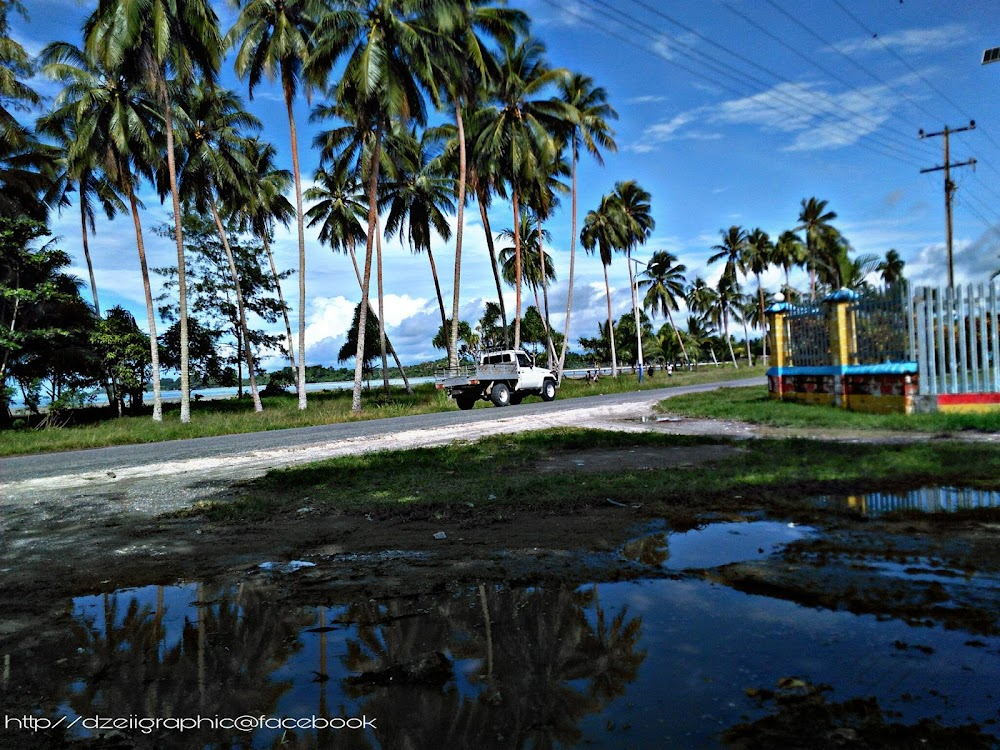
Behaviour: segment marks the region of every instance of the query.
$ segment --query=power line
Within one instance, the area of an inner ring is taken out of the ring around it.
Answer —
[[[802,60],[840,83],[848,89],[857,89],[854,85],[847,81],[836,72],[818,62],[815,57],[806,54],[793,46],[780,36],[772,32],[745,13],[724,0],[715,0],[722,6],[773,41],[785,48]],[[882,106],[878,99],[861,90],[856,90],[859,94],[872,103]],[[912,142],[910,136],[897,128],[890,128],[902,139]]]
[[[735,88],[728,83],[703,74],[656,49],[651,49],[637,44],[632,40],[609,30],[606,25],[599,24],[573,7],[564,5],[556,0],[545,0],[550,4],[604,33],[613,36],[646,53],[651,53],[703,80],[706,80],[742,98],[753,98],[746,93]],[[868,148],[882,155],[912,166],[920,166],[912,160],[913,156],[890,143],[856,141],[860,146]],[[647,24],[617,9],[610,8],[631,22],[616,20],[614,21],[632,32],[638,32],[657,43],[662,41],[662,35],[649,28]],[[798,112],[782,107],[776,101],[761,101],[760,104],[781,114],[790,115],[805,123],[807,118],[815,118],[816,114],[810,106],[798,106]],[[839,124],[840,130],[834,130],[835,126],[820,121],[812,127],[818,130],[825,131],[839,138],[843,137],[843,128],[847,124]],[[755,81],[759,85],[773,89],[772,85],[745,73],[739,73],[745,77]],[[592,0],[583,1],[603,13],[609,9]],[[675,39],[678,46],[700,55],[705,54]],[[869,138],[878,134],[867,133],[859,138]],[[706,38],[711,43],[725,50],[725,48]],[[691,33],[705,38],[692,29]],[[719,73],[719,65],[714,65],[715,70]],[[691,28],[682,25],[686,30]]]
[[[637,5],[723,52],[728,57],[732,57],[776,79],[779,84],[785,83],[801,90],[809,96],[821,98],[833,106],[867,120],[879,128],[883,125],[869,115],[835,101],[826,93],[811,91],[801,84],[787,80],[783,76],[705,35],[692,27],[642,0],[631,0]],[[915,145],[911,137],[890,128],[890,132],[895,132],[903,148],[911,148]],[[732,66],[724,66],[728,69],[750,78],[759,85],[773,89],[774,84],[770,84],[740,71]],[[711,60],[707,54],[674,38],[675,43],[684,47],[695,54],[699,54]],[[811,102],[800,97],[796,97],[808,111]],[[628,15],[628,18],[648,29],[648,24]],[[627,16],[622,10],[608,6],[611,10]],[[863,96],[878,104],[877,100],[862,92]],[[852,88],[848,83],[838,78],[843,85]],[[881,136],[876,131],[872,131],[872,136]],[[584,0],[594,5],[596,0]],[[896,144],[886,143],[885,147],[891,147]]]

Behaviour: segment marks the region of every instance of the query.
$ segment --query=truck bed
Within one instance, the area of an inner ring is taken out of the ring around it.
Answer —
[[[504,364],[480,365],[461,365],[457,367],[439,369],[434,374],[437,387],[442,388],[450,388],[474,385],[484,381],[505,380],[503,381],[518,380],[518,366],[514,363],[502,363]]]

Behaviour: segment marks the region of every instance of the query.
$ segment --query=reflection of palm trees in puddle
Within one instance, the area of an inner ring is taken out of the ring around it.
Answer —
[[[343,664],[351,671],[377,675],[397,665],[415,665],[427,656],[428,650],[447,651],[457,663],[472,670],[465,681],[463,674],[441,687],[420,683],[416,676],[405,685],[380,685],[348,679],[347,691],[364,698],[364,714],[379,716],[378,739],[383,747],[552,746],[555,742],[574,743],[582,736],[577,726],[585,715],[598,712],[633,680],[646,653],[635,650],[642,621],[621,611],[608,626],[594,593],[565,586],[514,589],[481,586],[440,601],[396,600],[384,605],[359,605],[349,608],[345,617],[358,623],[358,637],[350,640]],[[595,623],[588,619],[587,610],[594,607]]]
[[[637,645],[642,621],[622,610],[611,616],[601,607],[597,591],[564,585],[529,588],[483,585],[452,593],[353,603],[341,608],[285,606],[273,601],[271,589],[244,584],[229,590],[200,585],[178,590],[196,595],[196,614],[177,609],[177,590],[165,602],[163,589],[113,594],[98,604],[99,614],[77,614],[74,638],[88,656],[66,702],[80,716],[237,716],[281,713],[282,696],[294,689],[315,696],[308,702],[319,716],[377,716],[375,735],[358,731],[290,731],[274,738],[275,746],[301,748],[331,746],[350,748],[445,747],[543,747],[580,741],[580,720],[601,710],[635,679],[645,654]],[[231,747],[233,742],[250,742],[248,735],[219,731],[164,733],[156,738],[156,747]],[[317,656],[289,661],[313,633],[319,636]],[[292,667],[296,673],[290,680],[272,680],[274,670]],[[329,631],[346,629],[346,638],[328,638]]]
[[[651,566],[662,566],[669,558],[669,548],[666,533],[657,533],[634,540],[625,544],[622,550],[622,555],[628,560]]]
[[[66,702],[79,716],[152,717],[239,716],[247,712],[256,716],[273,708],[292,683],[271,681],[270,674],[287,660],[297,643],[296,634],[308,621],[309,612],[272,607],[265,590],[240,587],[233,593],[212,598],[204,585],[197,585],[194,620],[186,610],[180,618],[164,604],[163,587],[158,588],[154,608],[136,591],[103,596],[103,622],[99,626],[94,616],[80,615],[75,622],[75,638],[88,656],[83,677]],[[191,747],[193,732],[166,731],[155,735],[157,747]],[[199,744],[213,740],[229,747],[229,739],[246,736],[234,731],[199,732]]]

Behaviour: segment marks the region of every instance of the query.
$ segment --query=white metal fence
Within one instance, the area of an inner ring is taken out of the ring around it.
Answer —
[[[918,365],[919,395],[983,393],[1000,393],[1000,293],[995,283],[984,284],[953,287],[918,287],[910,297],[910,350]]]

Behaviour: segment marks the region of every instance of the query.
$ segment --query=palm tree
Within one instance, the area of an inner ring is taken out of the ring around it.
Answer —
[[[894,248],[887,251],[884,261],[880,261],[877,270],[881,273],[883,282],[887,285],[892,286],[905,278],[903,272],[905,266],[905,262]]]
[[[473,125],[478,132],[477,147],[485,163],[484,168],[499,174],[510,192],[514,225],[516,286],[516,305],[514,347],[520,345],[521,301],[521,259],[520,236],[521,201],[523,192],[542,170],[545,163],[554,160],[555,143],[551,134],[557,131],[558,124],[569,120],[568,107],[556,98],[537,98],[548,86],[556,84],[568,75],[566,69],[549,69],[543,58],[545,48],[541,42],[528,37],[515,46],[502,46],[499,75],[492,94],[495,104],[477,111]]]
[[[228,263],[236,304],[255,412],[264,411],[257,386],[252,343],[247,322],[244,298],[239,272],[219,210],[219,202],[223,197],[231,204],[238,200],[247,190],[256,174],[255,145],[244,136],[244,130],[258,130],[261,122],[241,108],[242,103],[236,94],[203,82],[187,88],[182,103],[184,112],[183,123],[188,132],[184,134],[185,159],[180,171],[180,192],[185,201],[201,214],[208,210],[213,218]]]
[[[443,325],[448,330],[446,311],[432,250],[432,237],[435,232],[446,242],[451,238],[451,229],[445,212],[450,213],[455,207],[452,197],[452,185],[441,169],[441,163],[433,157],[429,149],[430,139],[426,134],[418,139],[414,130],[393,139],[393,159],[398,170],[394,179],[389,181],[385,189],[386,195],[384,199],[389,208],[385,226],[387,238],[399,234],[401,242],[407,241],[414,253],[426,252],[429,261]],[[450,332],[447,339],[450,347]],[[449,349],[449,362],[452,353]]]
[[[519,225],[521,234],[520,245],[522,250],[521,281],[527,283],[534,293],[536,310],[543,312],[542,321],[546,333],[550,362],[554,355],[547,313],[547,292],[544,304],[540,303],[538,292],[540,285],[545,293],[548,281],[556,281],[555,267],[550,255],[544,251],[544,242],[549,239],[549,234],[537,223],[533,229],[528,213],[524,211]],[[509,285],[514,286],[517,280],[516,271],[516,243],[501,249],[500,256],[503,278]],[[513,230],[505,229],[499,234],[500,238],[510,242],[515,240]]]
[[[151,177],[152,166],[159,160],[161,124],[154,104],[133,77],[135,70],[129,67],[108,68],[94,55],[70,45],[52,45],[45,51],[46,73],[65,85],[57,97],[50,117],[53,124],[62,121],[74,123],[75,131],[67,156],[68,162],[83,163],[92,158],[94,166],[128,201],[133,221],[144,291],[150,339],[150,360],[152,367],[153,421],[162,421],[162,404],[160,396],[159,352],[157,343],[154,301],[152,297],[136,188],[142,176]]]
[[[571,212],[571,240],[567,306],[564,337],[560,355],[557,377],[561,383],[570,334],[570,326],[575,268],[575,252],[577,236],[577,166],[581,144],[599,164],[603,166],[602,148],[613,152],[617,150],[613,131],[608,124],[609,120],[617,119],[617,112],[607,102],[607,94],[604,88],[594,86],[593,80],[588,76],[577,73],[560,82],[559,88],[562,99],[568,107],[571,130],[570,134],[572,195]]]
[[[462,250],[467,181],[469,173],[468,146],[464,113],[465,109],[476,104],[483,82],[498,77],[498,65],[488,45],[492,41],[508,46],[513,45],[517,34],[527,34],[528,18],[524,12],[504,7],[492,0],[454,0],[451,4],[452,13],[443,26],[434,60],[439,69],[436,77],[442,88],[444,97],[454,108],[458,157],[456,174],[457,212],[455,264],[451,321],[455,321],[451,327],[449,338],[449,367],[458,365],[458,331]]]
[[[761,276],[767,269],[773,260],[774,246],[768,234],[759,228],[755,228],[747,236],[743,261],[746,268],[756,276],[759,311],[757,316],[763,336],[763,355],[767,356],[767,336],[764,297],[764,293],[761,283]],[[752,360],[748,343],[748,360],[752,367]]]
[[[636,294],[634,272],[631,255],[633,250],[649,238],[656,224],[651,215],[650,194],[633,180],[616,183],[613,195],[614,209],[619,215],[618,221],[622,243],[617,249],[625,251],[628,267],[633,310],[639,309]],[[637,327],[637,357],[640,368],[643,362],[641,341],[638,339],[641,327]]]
[[[815,302],[816,294],[816,277],[817,267],[822,263],[822,256],[828,245],[828,240],[837,231],[828,223],[837,218],[836,212],[826,210],[827,201],[813,197],[801,200],[801,210],[798,218],[799,224],[792,231],[805,231],[806,245],[806,263],[809,269],[810,277],[810,289],[811,299]]]
[[[408,0],[377,0],[364,7],[350,8],[338,14],[325,14],[317,30],[317,42],[313,68],[318,71],[329,71],[341,56],[347,56],[343,77],[332,94],[339,103],[349,102],[355,116],[353,124],[361,131],[371,133],[371,143],[367,160],[369,208],[366,253],[362,286],[362,301],[367,300],[377,220],[379,171],[383,138],[397,126],[426,122],[425,94],[438,104],[438,90],[434,79],[435,69],[431,61],[434,48],[431,39],[438,29],[432,11],[444,10],[413,3]],[[359,413],[361,409],[361,380],[367,315],[360,315],[352,411]]]
[[[686,265],[676,263],[677,257],[666,251],[657,251],[653,255],[644,272],[645,279],[639,281],[639,287],[647,289],[643,302],[643,308],[662,313],[667,317],[675,334],[685,361],[689,361],[681,336],[672,318],[672,311],[680,309],[676,298],[684,298],[684,290]]]
[[[693,314],[688,317],[687,327],[690,335],[696,338],[707,339],[709,333],[704,327],[713,325],[713,315],[717,305],[718,292],[706,283],[704,279],[697,276],[685,292],[685,300],[689,309]],[[714,363],[718,366],[714,350],[709,341],[709,347]]]
[[[299,410],[307,408],[305,384],[305,339],[306,293],[304,217],[297,134],[293,110],[293,103],[302,82],[303,73],[312,51],[311,39],[319,14],[327,7],[323,0],[235,0],[241,7],[240,15],[225,39],[227,48],[238,47],[234,70],[241,79],[247,78],[250,99],[263,76],[272,80],[280,79],[288,120],[295,198],[299,260],[298,355],[297,393]]]
[[[709,313],[711,319],[716,326],[721,326],[722,332],[729,350],[734,368],[739,369],[732,345],[732,341],[729,331],[729,317],[740,308],[743,296],[738,290],[738,286],[733,278],[723,274],[718,283],[716,290],[715,305]]]
[[[190,388],[188,366],[188,333],[187,296],[182,222],[175,156],[173,109],[168,82],[168,68],[173,74],[175,83],[181,88],[199,75],[207,83],[211,83],[218,71],[222,46],[217,17],[208,0],[186,0],[182,3],[172,0],[99,0],[97,8],[84,25],[85,46],[90,54],[111,69],[133,67],[151,95],[157,99],[164,122],[166,158],[174,222],[174,234],[178,260],[178,279],[181,361],[181,398],[180,419],[183,424],[190,422]]]
[[[615,347],[614,331],[608,275],[608,267],[611,263],[613,250],[622,242],[621,237],[622,232],[619,220],[619,214],[615,209],[613,197],[607,195],[602,198],[599,208],[591,211],[586,215],[581,235],[581,244],[588,253],[594,252],[595,248],[599,250],[603,268],[606,291],[608,323],[608,333],[610,342],[612,365],[612,377],[617,377],[617,363]]]
[[[9,0],[0,7],[0,140],[6,148],[18,150],[32,146],[35,142],[29,129],[23,125],[8,105],[32,107],[40,102],[39,94],[23,81],[34,75],[34,68],[31,57],[22,45],[9,36],[9,12],[14,11],[26,19],[26,12],[22,4],[16,0]]]
[[[790,270],[792,266],[798,266],[804,264],[806,257],[806,250],[798,236],[792,230],[786,230],[779,237],[773,251],[773,261],[784,269],[785,275],[785,287],[784,292],[787,298],[791,289],[789,279]]]
[[[355,250],[356,246],[366,241],[367,233],[361,221],[367,217],[367,207],[363,189],[358,172],[352,168],[342,159],[329,168],[320,168],[314,179],[315,185],[305,192],[304,197],[315,203],[306,214],[310,227],[320,225],[319,241],[330,245],[334,252],[347,252],[351,260],[359,286],[362,287],[362,278]],[[387,340],[387,346],[403,379],[407,394],[412,392],[407,376],[394,349]],[[375,315],[369,300],[368,305],[370,314]]]

